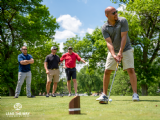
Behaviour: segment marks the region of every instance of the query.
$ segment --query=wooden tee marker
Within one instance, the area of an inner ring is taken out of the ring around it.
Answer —
[[[69,106],[69,114],[80,114],[80,96],[76,96],[70,101]]]

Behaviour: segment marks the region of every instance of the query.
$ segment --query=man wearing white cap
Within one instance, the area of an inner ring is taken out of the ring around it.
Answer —
[[[46,71],[47,77],[46,91],[47,91],[46,97],[49,97],[50,85],[52,81],[52,78],[54,83],[52,93],[52,97],[56,97],[55,93],[57,88],[57,84],[59,81],[59,77],[60,71],[59,73],[59,68],[58,64],[60,64],[60,59],[58,55],[56,55],[57,49],[58,48],[54,46],[52,47],[51,48],[51,54],[47,55],[45,60],[44,67]]]

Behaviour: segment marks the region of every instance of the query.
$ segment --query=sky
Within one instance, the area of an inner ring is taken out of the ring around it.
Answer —
[[[56,19],[57,23],[61,26],[60,27],[59,29],[56,29],[56,33],[54,37],[56,42],[60,43],[60,52],[63,52],[63,43],[69,38],[75,37],[77,35],[82,38],[84,37],[87,32],[91,34],[96,27],[101,27],[107,19],[104,13],[105,8],[109,7],[107,6],[112,6],[116,8],[117,9],[119,8],[119,4],[115,4],[113,3],[109,0],[43,0],[42,4],[46,5],[49,9],[48,9],[51,15],[53,15]]]

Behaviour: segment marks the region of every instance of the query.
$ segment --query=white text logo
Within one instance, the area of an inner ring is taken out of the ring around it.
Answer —
[[[20,110],[22,107],[23,106],[19,103],[16,103],[14,106],[15,111],[16,110]]]

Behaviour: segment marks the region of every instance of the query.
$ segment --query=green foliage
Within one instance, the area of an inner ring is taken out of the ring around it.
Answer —
[[[159,89],[158,84],[159,83],[153,83],[153,84],[149,86],[148,91],[148,95],[151,96],[156,96],[154,95],[159,96],[160,96],[160,92],[158,92],[158,87]]]
[[[41,60],[35,60],[35,65],[39,65],[39,66],[34,67],[34,63],[33,66],[33,74],[37,75],[37,76],[36,79],[41,80],[41,76],[40,76],[36,74],[40,73],[44,74],[41,67],[40,69],[39,67],[40,65],[44,59],[44,56],[46,56],[46,53],[42,53],[44,48],[44,43],[45,45],[47,40],[48,41],[53,40],[52,36],[55,34],[55,29],[59,27],[57,23],[56,24],[56,20],[57,19],[52,16],[51,17],[47,7],[46,6],[41,4],[41,0],[24,0],[26,1],[17,0],[9,1],[5,0],[1,0],[0,2],[1,6],[0,19],[1,20],[0,25],[0,53],[1,61],[0,66],[2,66],[3,70],[1,70],[2,74],[1,79],[2,86],[0,89],[3,95],[8,95],[8,91],[3,91],[7,89],[8,89],[10,95],[14,95],[14,91],[16,86],[18,69],[18,65],[17,58],[18,54],[20,54],[20,49],[23,45],[27,45],[28,48],[32,48],[35,54],[31,53],[35,59],[41,58],[39,59]],[[38,70],[35,73],[34,70]],[[48,51],[48,53],[50,49],[49,47]],[[38,55],[40,56],[42,57],[38,57]],[[33,75],[33,79],[34,81],[34,77]],[[35,85],[34,83],[33,81],[33,85]],[[36,82],[39,83],[39,81]]]
[[[68,94],[67,82],[66,78],[61,78],[59,82],[58,83],[56,92],[62,94],[63,93],[64,94]],[[52,90],[49,91],[52,92]],[[62,82],[62,80],[63,80],[63,81]]]
[[[85,66],[80,70],[81,71],[77,73],[78,91],[79,89],[81,93],[82,92],[87,92],[88,95],[90,95],[93,90],[99,93],[100,91],[101,93],[102,84],[103,86],[102,79],[102,74],[97,71],[99,70],[94,70],[90,71],[90,69],[86,66]],[[95,74],[92,74],[93,73]]]
[[[121,68],[119,68],[116,73],[116,75],[114,79],[114,81],[111,92],[111,95],[116,95],[127,96],[131,96],[133,93],[131,85],[129,76],[127,72],[128,71],[123,71],[123,69]],[[109,87],[108,92],[109,94],[110,87],[112,83],[114,75],[115,72],[112,72],[110,79]],[[141,93],[140,91],[140,87],[141,86],[137,85],[139,95]]]
[[[135,59],[135,70],[137,74],[138,82],[138,84],[142,85],[142,91],[141,91],[143,95],[147,95],[147,89],[152,83],[156,82],[156,78],[155,80],[154,77],[160,75],[156,72],[158,69],[152,65],[155,59],[158,59],[160,56],[159,52],[160,48],[160,36],[159,32],[160,22],[159,15],[160,17],[160,3],[156,0],[142,0],[144,1],[138,0],[133,1],[135,2],[130,1],[127,5],[126,8],[127,12],[120,12],[120,16],[121,16],[125,17],[128,21],[129,25],[129,32],[130,39],[132,44],[135,49],[134,53]],[[155,65],[160,67],[158,63]]]
[[[132,87],[131,87],[129,75],[120,68],[116,73],[116,75],[114,79],[113,87],[112,88],[111,95],[119,95],[123,96],[128,95],[132,95],[133,91],[132,93]],[[110,85],[111,86],[113,80],[114,74],[116,72],[112,72],[111,78]],[[109,90],[108,91],[109,93]]]
[[[125,3],[125,4],[129,2],[130,1],[135,1],[133,0],[109,0],[112,1],[114,3]]]

